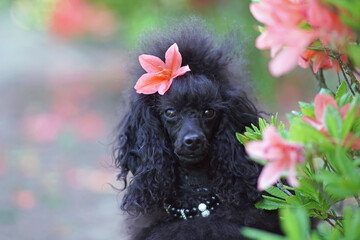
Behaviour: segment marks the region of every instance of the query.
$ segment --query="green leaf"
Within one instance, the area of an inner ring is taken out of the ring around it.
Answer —
[[[351,101],[352,96],[350,92],[348,92],[343,95],[341,97],[338,103],[339,107],[341,107],[345,105]]]
[[[295,116],[300,118],[303,117],[303,114],[297,111],[293,111],[295,110],[291,111],[291,113]]]
[[[264,119],[260,118],[259,118],[259,127],[261,132],[263,132],[263,131],[267,126],[268,125],[266,121]]]
[[[348,53],[348,54],[354,62],[356,64],[354,65],[360,67],[360,46],[356,45],[349,45],[347,53]]]
[[[350,131],[352,127],[352,123],[353,124],[356,112],[358,103],[358,95],[352,100],[351,105],[346,116],[343,122],[343,124],[341,136],[344,141],[346,137]]]
[[[239,142],[244,145],[248,142],[250,141],[247,137],[239,133],[236,133],[236,137]]]
[[[326,136],[311,126],[305,123],[300,119],[291,119],[290,131],[289,141],[290,140],[297,142],[300,142],[306,145],[309,143],[311,143],[316,146],[318,146],[324,151],[333,150],[334,146]]]
[[[339,230],[329,228],[329,226],[327,223],[323,222],[322,222],[318,224],[317,231],[318,232],[321,237],[322,235],[322,240],[338,240],[343,239],[341,234]]]
[[[254,130],[251,128],[247,126],[245,128],[245,132],[252,133],[254,133]]]
[[[299,196],[295,195],[291,196],[290,196],[286,198],[286,202],[290,205],[298,207],[296,206],[302,206],[303,204],[303,202]]]
[[[321,88],[319,92],[321,94],[327,94],[333,96],[333,94],[329,89]]]
[[[301,208],[285,208],[280,211],[282,229],[288,238],[292,240],[307,240],[310,234],[310,222],[305,210]]]
[[[271,122],[270,120],[271,125],[276,126],[277,126],[278,122],[278,113],[276,113],[274,117],[274,115],[271,116]]]
[[[346,240],[358,240],[360,237],[360,209],[353,209],[349,206],[348,205],[345,209],[344,214],[344,222],[343,220],[344,228],[344,233],[346,237]]]
[[[334,107],[329,105],[328,107],[327,105],[324,115],[324,124],[327,131],[334,139],[338,144],[341,140],[342,124],[342,120],[339,112]]]
[[[260,133],[261,134],[260,130],[253,124],[251,124],[252,127],[256,133]]]
[[[343,81],[338,88],[336,94],[336,100],[339,105],[340,98],[345,94],[346,94],[347,90],[347,87],[345,82]]]
[[[272,186],[268,188],[265,191],[273,196],[277,197],[281,199],[285,199],[289,196],[280,189],[276,187]]]
[[[262,135],[258,133],[254,133],[246,132],[243,134],[251,140],[260,140],[262,139]]]
[[[352,129],[355,134],[359,132],[360,132],[360,113],[355,119],[353,123]]]
[[[288,204],[284,203],[280,203],[265,199],[263,199],[255,204],[255,207],[259,209],[272,210],[274,210],[288,206]]]
[[[318,180],[323,182],[324,184],[324,190],[331,198],[333,202],[337,202],[342,199],[356,195],[360,193],[360,184],[358,183],[358,179],[353,179],[346,176],[327,171],[323,170],[325,171],[320,171],[317,175]]]
[[[286,201],[283,199],[278,198],[265,195],[262,195],[263,198],[267,200],[275,202],[280,203],[286,204]]]
[[[306,116],[308,116],[312,118],[315,118],[314,107],[314,105],[312,104],[307,103],[303,102],[302,103],[300,100],[299,105],[301,109],[302,114]]]
[[[264,240],[286,240],[286,238],[282,236],[272,233],[266,232],[262,230],[255,229],[246,227],[244,227],[241,229],[241,233],[246,237],[251,239]]]
[[[300,180],[300,186],[298,187],[298,191],[309,198],[317,202],[319,202],[319,192],[314,185],[314,183],[311,183],[309,179],[306,179],[304,178]]]

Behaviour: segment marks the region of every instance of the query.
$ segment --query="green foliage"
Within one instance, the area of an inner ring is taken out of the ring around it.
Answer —
[[[333,138],[337,143],[340,141],[341,141],[342,121],[340,114],[333,106],[328,106],[325,111],[324,118],[324,124],[327,131]]]
[[[263,195],[263,199],[254,205],[259,209],[274,210],[279,209],[281,217],[282,228],[286,236],[282,237],[251,229],[244,229],[243,234],[252,239],[270,239],[321,240],[360,239],[360,209],[349,205],[342,211],[337,212],[333,209],[335,204],[346,201],[357,203],[360,207],[360,174],[359,170],[360,162],[359,152],[352,149],[352,142],[360,137],[360,105],[358,93],[354,96],[348,92],[346,84],[342,83],[338,88],[334,97],[340,107],[327,106],[322,121],[326,132],[321,132],[303,120],[304,115],[315,120],[314,103],[299,102],[301,112],[289,115],[290,128],[288,132],[283,128],[277,128],[281,134],[289,140],[304,144],[306,148],[306,163],[298,169],[299,186],[295,188],[279,185],[279,187],[270,187],[266,191],[269,195]],[[261,119],[258,127],[253,126],[248,128],[242,136],[244,142],[261,139],[261,134],[264,128],[269,125],[277,126],[277,120],[268,124],[265,120]],[[316,229],[311,231],[309,227],[309,217],[317,218],[324,221]],[[332,94],[328,90],[322,89],[321,93]],[[332,223],[330,228],[327,224]]]
[[[311,118],[315,118],[314,108],[314,104],[311,104],[303,102],[299,102],[299,104],[301,111],[303,115],[311,117]]]
[[[263,139],[262,138],[262,134],[265,128],[270,125],[275,127],[278,127],[278,130],[282,132],[285,128],[284,124],[281,121],[278,125],[278,114],[276,113],[277,114],[271,116],[270,123],[270,124],[264,119],[260,118],[259,117],[258,127],[251,123],[251,127],[245,127],[245,131],[243,134],[239,133],[236,133],[237,140],[244,145],[250,141],[259,140]]]
[[[353,44],[355,45],[350,45],[348,49],[348,53],[351,58],[354,62],[354,63],[356,66],[360,66],[360,46]]]

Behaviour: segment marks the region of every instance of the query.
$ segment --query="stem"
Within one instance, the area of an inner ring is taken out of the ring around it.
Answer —
[[[293,194],[289,191],[286,189],[285,188],[281,181],[278,181],[277,183],[277,187],[284,192],[289,196],[293,196]]]
[[[354,197],[356,200],[359,207],[360,207],[360,199],[358,195],[355,195]]]
[[[311,71],[317,80],[318,81],[318,85],[320,89],[322,88],[329,89],[329,88],[326,83],[323,73],[323,69],[319,69],[317,73],[314,73],[313,70]],[[313,69],[312,64],[311,65],[311,70],[312,69]]]
[[[325,218],[327,219],[323,219],[327,222],[333,227],[342,233],[343,236],[344,234],[344,233],[342,229],[340,229],[336,226],[339,226],[331,222],[329,218]]]
[[[349,76],[351,81],[351,85],[355,84],[355,90],[356,92],[360,92],[360,87],[359,83],[350,67],[348,65],[344,64],[340,57],[340,56],[336,58],[339,63],[339,65],[344,75],[344,72]],[[352,91],[351,87],[350,85],[350,88]],[[354,94],[352,90],[353,96]]]
[[[336,221],[337,220],[343,220],[343,217],[339,217],[331,214],[329,212],[328,214],[328,218]]]
[[[327,222],[333,227],[339,231],[344,235],[344,233],[342,227],[343,226],[338,225],[337,222],[335,224],[331,221],[329,217],[325,218],[324,220]],[[322,215],[318,212],[320,211],[315,210],[314,211],[317,215],[321,216]]]
[[[347,65],[343,63],[343,62],[340,57],[342,56],[331,49],[324,47],[324,51],[328,56],[333,58],[337,60],[339,64],[339,66],[344,77],[346,83],[352,94],[352,95],[356,95],[355,94],[352,88],[352,84],[356,85],[355,86],[355,89],[358,93],[360,89],[359,83],[353,73]],[[351,80],[351,85],[348,78],[347,75],[349,76]],[[330,50],[331,54],[327,51]]]
[[[321,159],[323,160],[327,168],[331,171],[336,172],[336,170],[330,165],[326,159],[326,158],[325,154]]]

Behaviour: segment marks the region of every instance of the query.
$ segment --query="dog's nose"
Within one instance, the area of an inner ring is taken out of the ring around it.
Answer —
[[[184,137],[184,142],[185,146],[186,146],[193,150],[198,148],[202,144],[204,140],[204,136],[197,134],[189,134]]]

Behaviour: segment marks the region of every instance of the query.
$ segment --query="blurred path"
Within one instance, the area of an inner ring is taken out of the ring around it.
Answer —
[[[123,61],[119,46],[98,43],[74,44],[65,43],[39,32],[34,32],[15,26],[9,15],[2,14],[0,18],[0,197],[0,240],[104,240],[125,239],[118,193],[112,189],[108,183],[121,187],[116,181],[116,171],[111,168],[111,141],[113,137],[113,130],[118,120],[117,111],[121,109],[121,92],[124,85]]]

